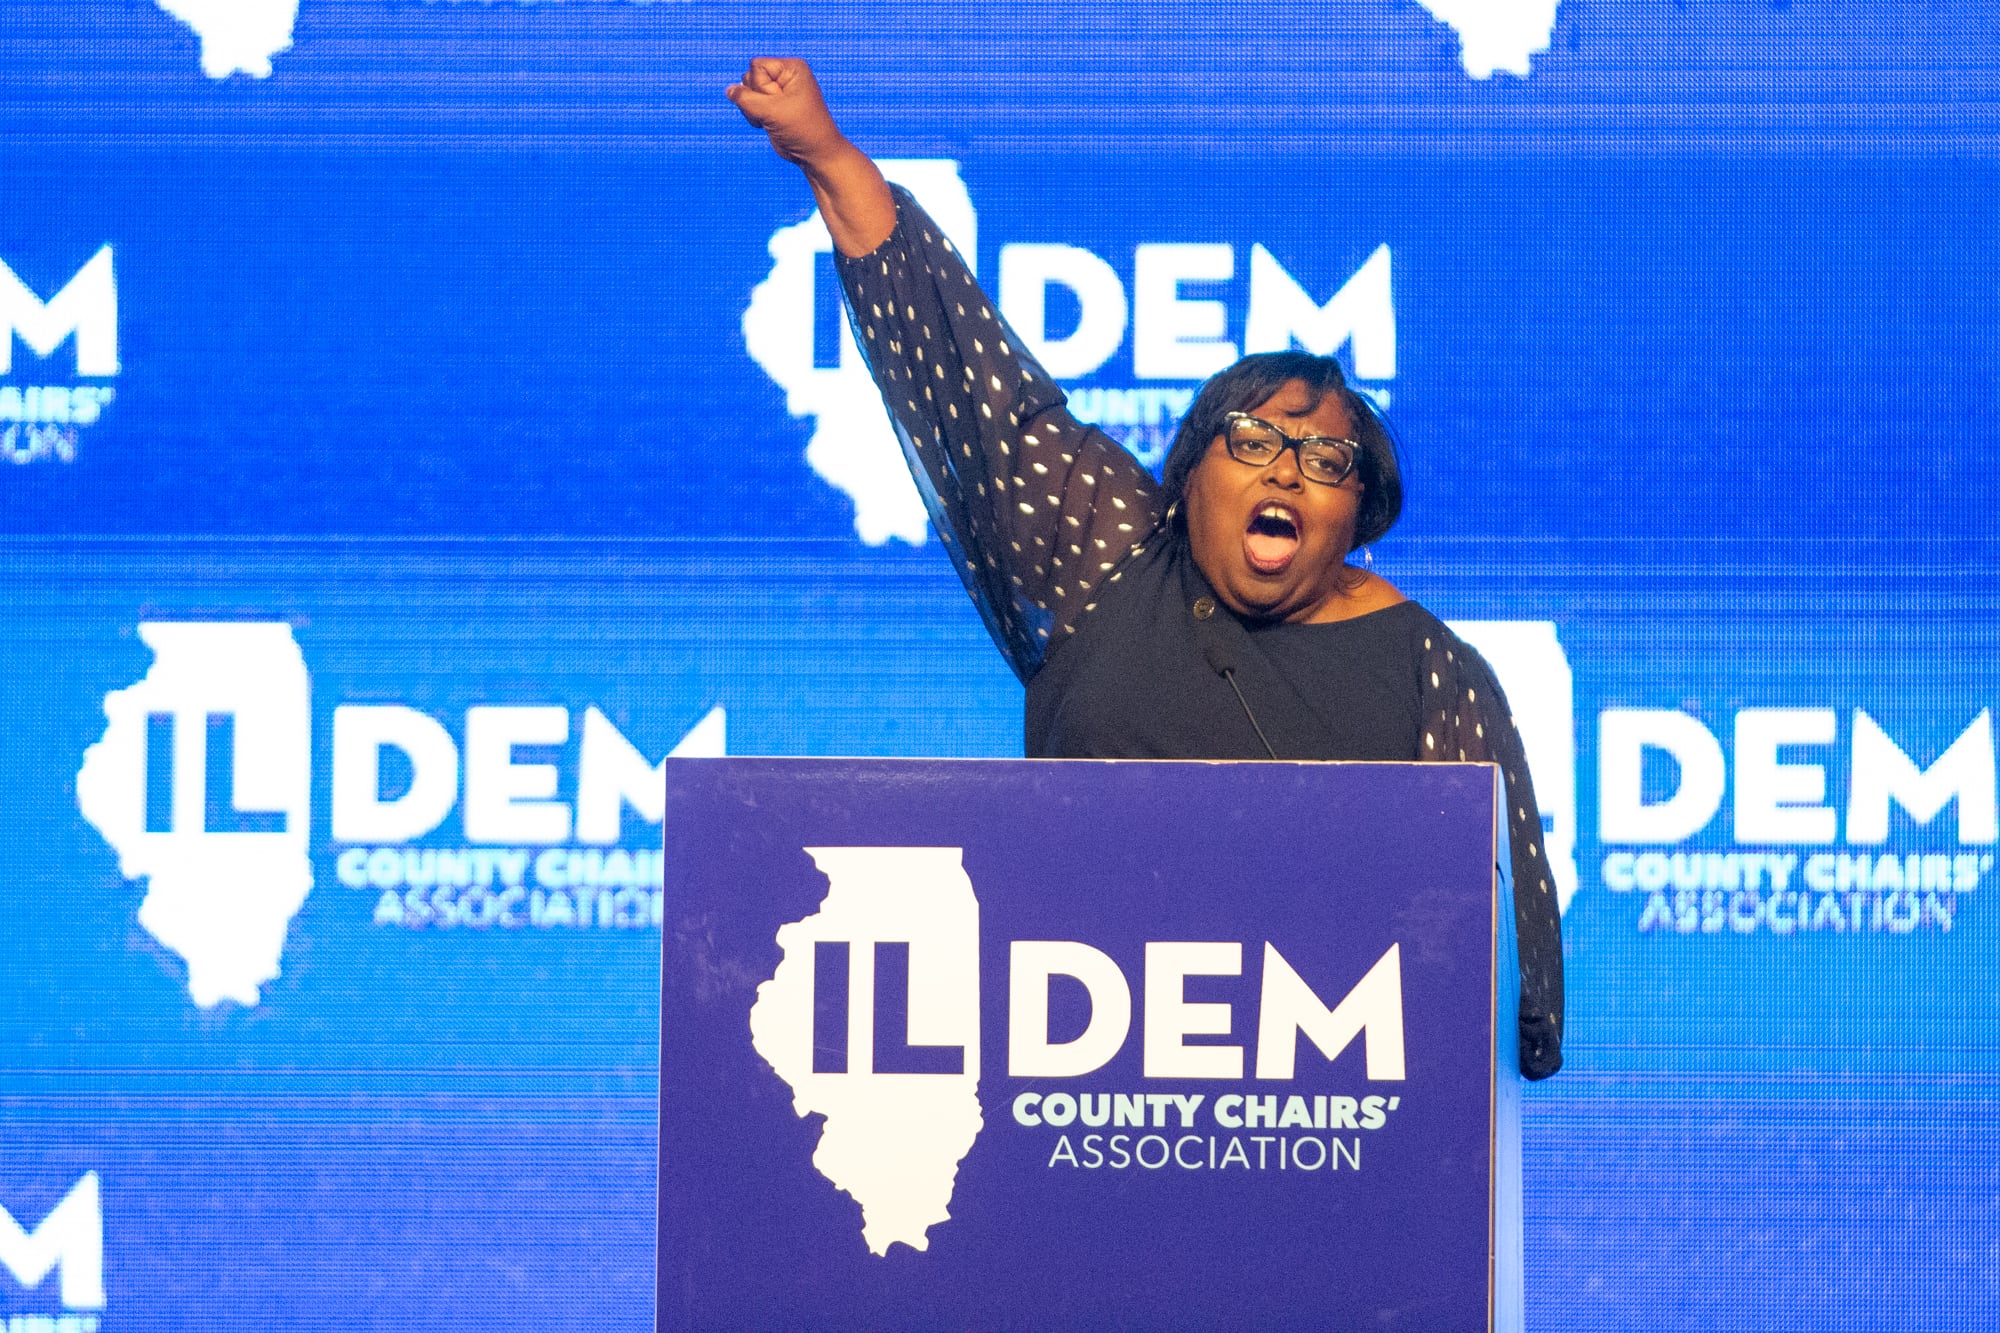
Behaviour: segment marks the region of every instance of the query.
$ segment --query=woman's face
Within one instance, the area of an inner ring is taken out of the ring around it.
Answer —
[[[1185,498],[1192,557],[1224,603],[1239,615],[1295,623],[1333,618],[1352,578],[1344,562],[1351,549],[1363,491],[1357,468],[1336,487],[1308,481],[1299,470],[1296,450],[1286,448],[1273,462],[1260,467],[1239,462],[1229,454],[1221,434],[1216,436],[1189,476]],[[1329,392],[1311,409],[1311,390],[1294,380],[1250,412],[1297,439],[1313,435],[1353,439],[1353,424],[1339,394]]]

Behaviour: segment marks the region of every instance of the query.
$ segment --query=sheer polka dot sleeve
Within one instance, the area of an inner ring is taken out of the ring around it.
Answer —
[[[1024,682],[1038,670],[1047,650],[1074,630],[1123,561],[1149,537],[1157,521],[1157,483],[1114,441],[1070,416],[1061,390],[1022,347],[943,233],[907,192],[896,186],[897,229],[873,254],[838,262],[856,337],[881,392],[935,525],[995,639]]]
[[[1491,762],[1500,767],[1506,796],[1520,973],[1519,1058],[1521,1074],[1531,1079],[1545,1078],[1560,1069],[1564,1011],[1564,971],[1557,892],[1545,856],[1542,826],[1522,743],[1506,701],[1488,664],[1462,640],[1447,634],[1425,640],[1421,666],[1424,732],[1420,742],[1425,760]]]

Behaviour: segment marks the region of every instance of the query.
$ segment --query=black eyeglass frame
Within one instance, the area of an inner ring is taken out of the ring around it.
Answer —
[[[1268,467],[1288,447],[1292,449],[1298,462],[1301,475],[1315,484],[1339,486],[1354,472],[1363,446],[1359,442],[1348,438],[1323,436],[1293,437],[1271,423],[1246,412],[1232,411],[1224,414],[1223,441],[1232,459],[1249,466]],[[1283,442],[1278,451],[1268,458],[1260,460],[1245,458],[1238,453],[1234,429],[1238,422],[1250,423],[1269,432]],[[1338,475],[1329,479],[1316,475],[1305,466],[1307,445],[1341,445],[1346,463]]]

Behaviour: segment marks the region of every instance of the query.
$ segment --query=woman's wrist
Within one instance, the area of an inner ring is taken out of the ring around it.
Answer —
[[[872,169],[873,164],[856,146],[834,129],[824,146],[817,145],[807,154],[801,156],[798,164],[816,188],[838,192],[844,184],[864,178]]]
[[[837,145],[801,164],[837,250],[851,259],[872,253],[895,231],[897,212],[894,199],[877,166],[863,153],[842,137]]]

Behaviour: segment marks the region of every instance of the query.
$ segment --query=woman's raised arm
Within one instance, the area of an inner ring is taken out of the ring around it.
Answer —
[[[850,258],[873,252],[894,230],[898,211],[887,184],[874,163],[839,132],[809,66],[801,59],[761,57],[754,59],[740,82],[729,87],[726,94],[752,125],[766,132],[777,154],[803,169],[836,248]]]
[[[1024,682],[1039,670],[1045,654],[1071,634],[1159,521],[1157,484],[1117,443],[1070,415],[1061,389],[1024,348],[975,281],[967,262],[909,194],[889,189],[875,166],[838,132],[809,70],[799,60],[758,60],[729,95],[750,121],[767,132],[779,154],[804,168],[841,257],[839,268],[858,343],[881,392],[933,521],[996,642]]]

